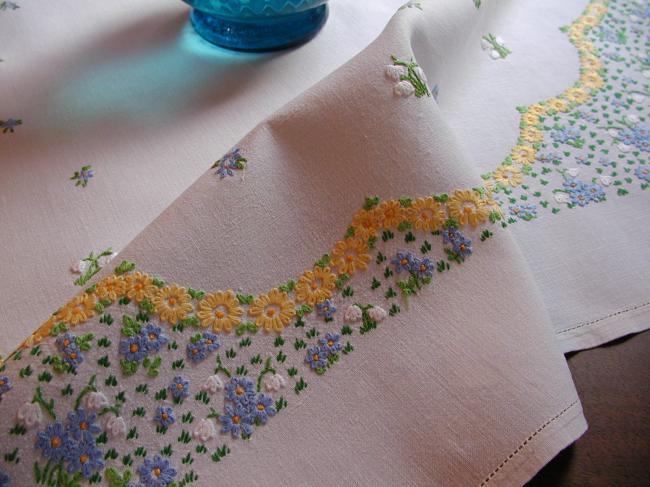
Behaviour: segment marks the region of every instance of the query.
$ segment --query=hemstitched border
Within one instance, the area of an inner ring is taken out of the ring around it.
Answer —
[[[650,305],[650,301],[649,301],[642,304],[636,305],[626,309],[615,312],[595,320],[583,323],[560,331],[556,332],[556,336],[557,335],[580,328],[586,326],[594,324],[619,315],[645,307]]]

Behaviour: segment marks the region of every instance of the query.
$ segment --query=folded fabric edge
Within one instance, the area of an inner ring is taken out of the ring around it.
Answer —
[[[650,301],[644,303],[628,307],[599,318],[571,326],[557,332],[556,335],[563,353],[567,353],[596,347],[631,334],[642,332],[650,328]]]
[[[527,482],[549,462],[563,450],[580,438],[587,431],[588,426],[584,416],[580,400],[576,398],[573,402],[550,418],[526,438],[480,483],[478,487],[503,486],[520,487]]]

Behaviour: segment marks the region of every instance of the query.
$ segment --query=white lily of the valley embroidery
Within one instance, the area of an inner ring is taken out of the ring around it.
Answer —
[[[625,116],[625,120],[629,122],[630,123],[635,124],[639,122],[639,119],[637,115],[633,114],[629,114]]]
[[[650,70],[643,70],[642,73],[643,77],[648,78],[650,78]]]
[[[579,175],[580,171],[580,169],[578,168],[569,168],[568,170],[567,168],[567,173],[572,177],[576,177]]]
[[[192,434],[195,439],[200,442],[204,443],[209,441],[216,436],[217,432],[216,428],[212,420],[206,419],[202,419],[196,426]]]
[[[207,392],[212,395],[224,389],[224,384],[221,378],[217,375],[212,375],[207,378],[205,382],[202,386],[202,390]]]
[[[492,34],[488,34],[482,37],[480,44],[482,49],[488,52],[492,59],[505,59],[511,52],[505,45],[504,40],[499,36],[495,36]]]
[[[361,321],[363,315],[362,311],[360,307],[356,305],[350,305],[345,311],[343,316],[344,320],[349,323],[353,323]]]
[[[405,81],[401,81],[394,86],[394,93],[399,96],[404,97],[409,97],[415,93],[415,89],[412,84],[408,81],[404,80]]]
[[[286,379],[282,375],[275,373],[277,374],[269,375],[264,379],[264,385],[267,392],[277,392],[286,385]]]
[[[28,429],[35,427],[40,425],[42,421],[42,414],[40,405],[35,403],[27,402],[22,405],[17,412],[16,418],[18,423]]]
[[[99,265],[103,267],[107,265],[114,257],[118,255],[115,251],[109,255],[103,256],[98,259],[98,261]]]
[[[562,192],[558,192],[554,194],[554,198],[556,202],[562,204],[566,204],[570,202],[570,196],[566,193]]]
[[[108,400],[104,394],[100,392],[89,392],[84,398],[84,405],[86,410],[94,412],[99,412],[105,407],[109,406]]]
[[[124,418],[119,416],[110,416],[105,422],[104,428],[107,433],[111,439],[121,438],[125,436],[127,427]]]
[[[620,152],[627,153],[633,150],[634,148],[634,146],[625,144],[624,143],[620,143],[616,145]]]
[[[72,272],[76,274],[83,274],[88,269],[89,263],[83,260],[79,261],[74,261],[70,267],[71,272]]]
[[[401,77],[407,75],[407,69],[402,66],[391,65],[387,65],[385,71],[387,77],[393,81],[398,82],[401,80]]]
[[[387,316],[387,312],[382,308],[378,306],[374,306],[368,310],[368,316],[374,321],[378,323],[384,320]]]
[[[605,175],[601,175],[599,179],[601,184],[606,187],[611,185],[613,180],[611,176]]]
[[[638,93],[636,93],[632,95],[633,100],[638,103],[641,103],[645,101],[646,97],[645,95]],[[628,117],[629,119],[629,114]]]
[[[611,128],[607,130],[607,133],[612,137],[617,137],[619,132],[619,130]]]

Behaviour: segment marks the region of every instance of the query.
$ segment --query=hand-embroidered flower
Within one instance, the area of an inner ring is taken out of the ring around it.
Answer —
[[[371,320],[377,323],[378,323],[382,322],[387,316],[387,312],[381,307],[376,305],[371,307],[368,311],[368,315]]]
[[[413,94],[417,97],[428,96],[432,96],[427,85],[427,81],[424,71],[414,61],[408,62],[400,60],[394,56],[390,56],[394,64],[386,66],[385,71],[387,77],[392,81],[397,82],[394,86],[394,93],[398,96],[407,97]]]
[[[176,419],[172,408],[168,406],[157,406],[154,417],[154,422],[157,426],[161,427],[166,428],[170,426],[175,423]]]
[[[42,420],[42,414],[40,405],[35,403],[27,402],[22,405],[17,412],[16,418],[18,423],[28,429],[30,429],[41,424]]]
[[[281,375],[276,373],[277,374],[267,375],[264,380],[264,384],[266,391],[271,392],[278,392],[280,389],[285,387],[286,383],[286,379]]]
[[[504,186],[508,187],[517,187],[523,182],[523,178],[521,169],[518,166],[510,164],[512,165],[502,165],[497,168],[493,173],[493,178],[495,182],[500,183]]]
[[[158,352],[162,346],[168,343],[169,339],[164,333],[163,335],[161,328],[151,323],[147,323],[146,325],[141,328],[140,335],[145,339],[146,343],[146,348],[149,353],[154,352]]]
[[[376,236],[379,225],[378,218],[378,213],[376,208],[368,210],[364,209],[358,211],[353,217],[351,226],[354,230],[354,236],[361,239],[367,240],[368,238]]]
[[[186,349],[186,354],[188,359],[194,362],[200,362],[207,358],[207,349],[202,341],[188,343]]]
[[[335,287],[336,275],[332,273],[329,267],[322,267],[316,266],[311,270],[305,272],[299,279],[295,289],[296,298],[298,302],[304,302],[312,306],[332,296],[332,291]]]
[[[2,129],[2,132],[5,133],[9,132],[10,133],[14,133],[16,127],[23,124],[21,119],[10,118],[6,120],[0,120],[0,129]]]
[[[414,258],[413,254],[410,252],[406,252],[398,251],[395,256],[391,261],[395,268],[395,272],[399,273],[403,271],[410,272],[413,266]]]
[[[326,352],[323,352],[319,346],[315,346],[308,348],[305,361],[309,364],[312,369],[321,369],[327,366],[327,356]]]
[[[74,370],[84,361],[84,356],[77,344],[73,342],[71,345],[66,348],[63,352],[63,361],[68,365]]]
[[[96,300],[93,294],[82,293],[74,298],[56,313],[55,314],[55,320],[57,323],[64,322],[73,326],[83,323],[96,314],[95,308]]]
[[[399,81],[394,87],[394,91],[395,95],[403,97],[408,97],[415,93],[415,87],[408,81]]]
[[[262,328],[268,332],[274,331],[279,333],[288,325],[295,315],[295,303],[289,299],[287,293],[275,288],[264,294],[260,294],[253,302],[249,308],[248,312],[251,317],[255,318],[255,323],[258,328]]]
[[[488,216],[488,211],[485,202],[476,191],[470,190],[456,190],[453,196],[449,199],[448,208],[450,216],[463,225],[469,224],[475,226],[486,221]]]
[[[361,308],[357,305],[351,305],[347,307],[344,313],[344,321],[351,323],[355,323],[361,321],[363,314]]]
[[[68,413],[67,422],[67,431],[70,436],[76,440],[81,440],[87,437],[91,439],[95,435],[101,433],[101,428],[95,423],[96,419],[96,415],[93,413],[87,413],[84,409],[79,409]]]
[[[125,277],[126,289],[126,297],[139,303],[145,299],[151,300],[156,293],[158,289],[153,283],[153,279],[149,276],[136,271],[132,274],[130,274]]]
[[[431,278],[433,275],[434,267],[434,263],[428,258],[418,259],[420,258],[414,258],[410,271],[414,274],[420,279]]]
[[[75,171],[74,173],[70,178],[70,180],[76,181],[75,186],[86,187],[91,178],[95,175],[91,165],[84,165],[79,171]]]
[[[66,455],[66,459],[68,463],[67,470],[70,473],[80,472],[83,477],[87,479],[91,477],[96,472],[104,468],[103,454],[96,446],[92,438],[84,437],[77,443],[73,443]]]
[[[119,416],[111,416],[105,421],[104,428],[108,435],[112,439],[116,439],[125,437],[127,428],[126,423],[123,417]]]
[[[207,378],[205,382],[200,389],[209,393],[210,394],[214,394],[224,389],[224,385],[222,379],[217,375],[212,375]]]
[[[391,65],[387,65],[385,69],[386,76],[391,80],[397,82],[401,81],[402,76],[407,76],[407,70],[404,66]]]
[[[255,386],[252,380],[251,380],[246,377],[233,377],[226,386],[225,390],[226,392],[226,399],[237,403],[248,404],[255,395]]]
[[[193,438],[201,443],[205,443],[209,441],[216,436],[217,432],[216,426],[212,420],[208,419],[203,419],[199,421],[192,433]]]
[[[650,165],[641,165],[636,168],[634,172],[637,178],[638,178],[645,181],[650,181]]]
[[[118,349],[120,354],[124,355],[125,359],[129,361],[138,362],[142,361],[148,354],[148,338],[140,334],[120,340]]]
[[[84,406],[86,410],[93,412],[101,412],[104,408],[109,406],[109,402],[106,396],[101,392],[89,392],[84,398]]]
[[[358,270],[362,270],[366,269],[371,258],[368,252],[367,244],[363,240],[355,238],[346,238],[336,244],[332,252],[332,264],[336,269],[339,275],[345,274],[352,276]]]
[[[41,450],[44,457],[49,460],[56,461],[63,460],[67,455],[70,449],[71,443],[69,436],[62,423],[58,422],[48,425],[45,430],[37,433],[36,448]]]
[[[409,221],[412,222],[414,228],[418,230],[429,231],[436,231],[441,228],[446,216],[443,206],[432,197],[418,198],[414,201],[407,212]]]
[[[233,438],[245,437],[249,437],[253,434],[253,429],[252,425],[253,421],[253,416],[243,404],[239,403],[227,404],[224,408],[224,414],[219,417],[219,420],[222,425],[221,430],[222,433],[230,433]]]
[[[489,53],[490,57],[493,59],[505,59],[511,52],[505,45],[505,43],[503,39],[490,33],[482,37],[481,42],[481,48]]]
[[[601,175],[599,178],[600,183],[604,186],[606,187],[611,185],[613,181],[613,179],[611,176],[605,175]]]
[[[381,226],[384,228],[393,228],[398,226],[399,224],[407,219],[407,210],[401,205],[399,201],[392,200],[383,202],[376,208],[377,217]]]
[[[189,380],[181,376],[175,376],[168,388],[168,389],[173,398],[178,399],[185,398],[189,396]]]
[[[536,205],[532,204],[519,204],[515,205],[511,205],[509,208],[511,215],[515,216],[519,218],[527,221],[531,220],[537,216],[537,210]]]
[[[217,168],[217,173],[221,179],[225,178],[227,176],[234,176],[234,170],[242,170],[246,167],[247,159],[242,156],[239,148],[235,148],[213,164],[212,168]]]
[[[218,332],[224,331],[228,332],[241,323],[241,318],[244,312],[237,299],[235,293],[231,290],[225,291],[218,291],[214,293],[208,294],[200,301],[197,315],[201,322],[201,326],[206,327],[211,327]]]
[[[337,309],[337,308],[333,303],[331,299],[325,299],[327,300],[317,303],[316,304],[316,310],[317,314],[325,319],[325,320],[329,320],[333,319],[333,316]]]
[[[341,350],[342,347],[339,341],[340,339],[340,335],[335,333],[327,332],[325,336],[319,339],[318,342],[321,350],[326,352],[327,356],[337,353]]]
[[[273,417],[276,413],[276,410],[273,404],[273,399],[269,396],[261,393],[256,395],[256,396],[251,403],[251,407],[252,413],[254,420],[262,424],[266,424],[269,417]]]
[[[105,300],[114,301],[124,294],[126,289],[126,284],[122,276],[111,276],[101,280],[97,285],[95,292],[100,299]]]
[[[166,487],[173,482],[177,473],[175,469],[171,466],[169,461],[156,454],[153,459],[144,459],[144,462],[137,470],[141,484],[145,487]]]
[[[524,145],[516,145],[512,150],[510,155],[512,160],[520,164],[531,164],[535,161],[536,151],[533,147]]]
[[[190,302],[191,298],[184,287],[180,287],[176,285],[166,286],[159,290],[153,301],[156,311],[162,321],[166,321],[174,325],[187,316],[193,309]]]

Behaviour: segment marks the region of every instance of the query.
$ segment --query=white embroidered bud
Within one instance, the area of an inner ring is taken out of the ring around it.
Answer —
[[[398,96],[404,97],[408,97],[415,93],[415,88],[410,82],[405,80],[406,81],[401,81],[394,86],[394,93]]]
[[[40,425],[42,421],[42,415],[41,408],[38,404],[34,403],[27,402],[22,405],[19,409],[16,416],[18,424],[23,426],[28,429]]]
[[[193,432],[193,437],[197,440],[202,443],[209,441],[216,436],[217,432],[216,428],[212,420],[206,419],[202,419],[196,426]]]
[[[108,400],[104,394],[100,392],[89,392],[84,398],[84,405],[86,410],[93,412],[99,412],[105,407],[109,406]]]
[[[344,320],[349,323],[353,323],[361,321],[363,315],[360,307],[356,305],[350,305],[345,311],[343,316]]]
[[[224,389],[224,383],[218,375],[213,375],[208,377],[202,387],[202,390],[207,392],[212,395]]]
[[[382,321],[386,318],[387,314],[387,312],[382,308],[378,306],[374,306],[368,310],[368,314],[370,318],[374,321],[378,323]]]
[[[282,375],[278,374],[274,374],[272,375],[267,375],[264,381],[264,385],[267,392],[277,392],[286,385],[286,379]]]
[[[105,422],[105,430],[110,438],[114,439],[123,437],[126,435],[126,431],[127,427],[124,418],[115,416],[110,416]]]
[[[401,81],[401,76],[406,76],[407,72],[406,68],[402,66],[391,65],[387,65],[385,71],[386,77],[396,82]]]

